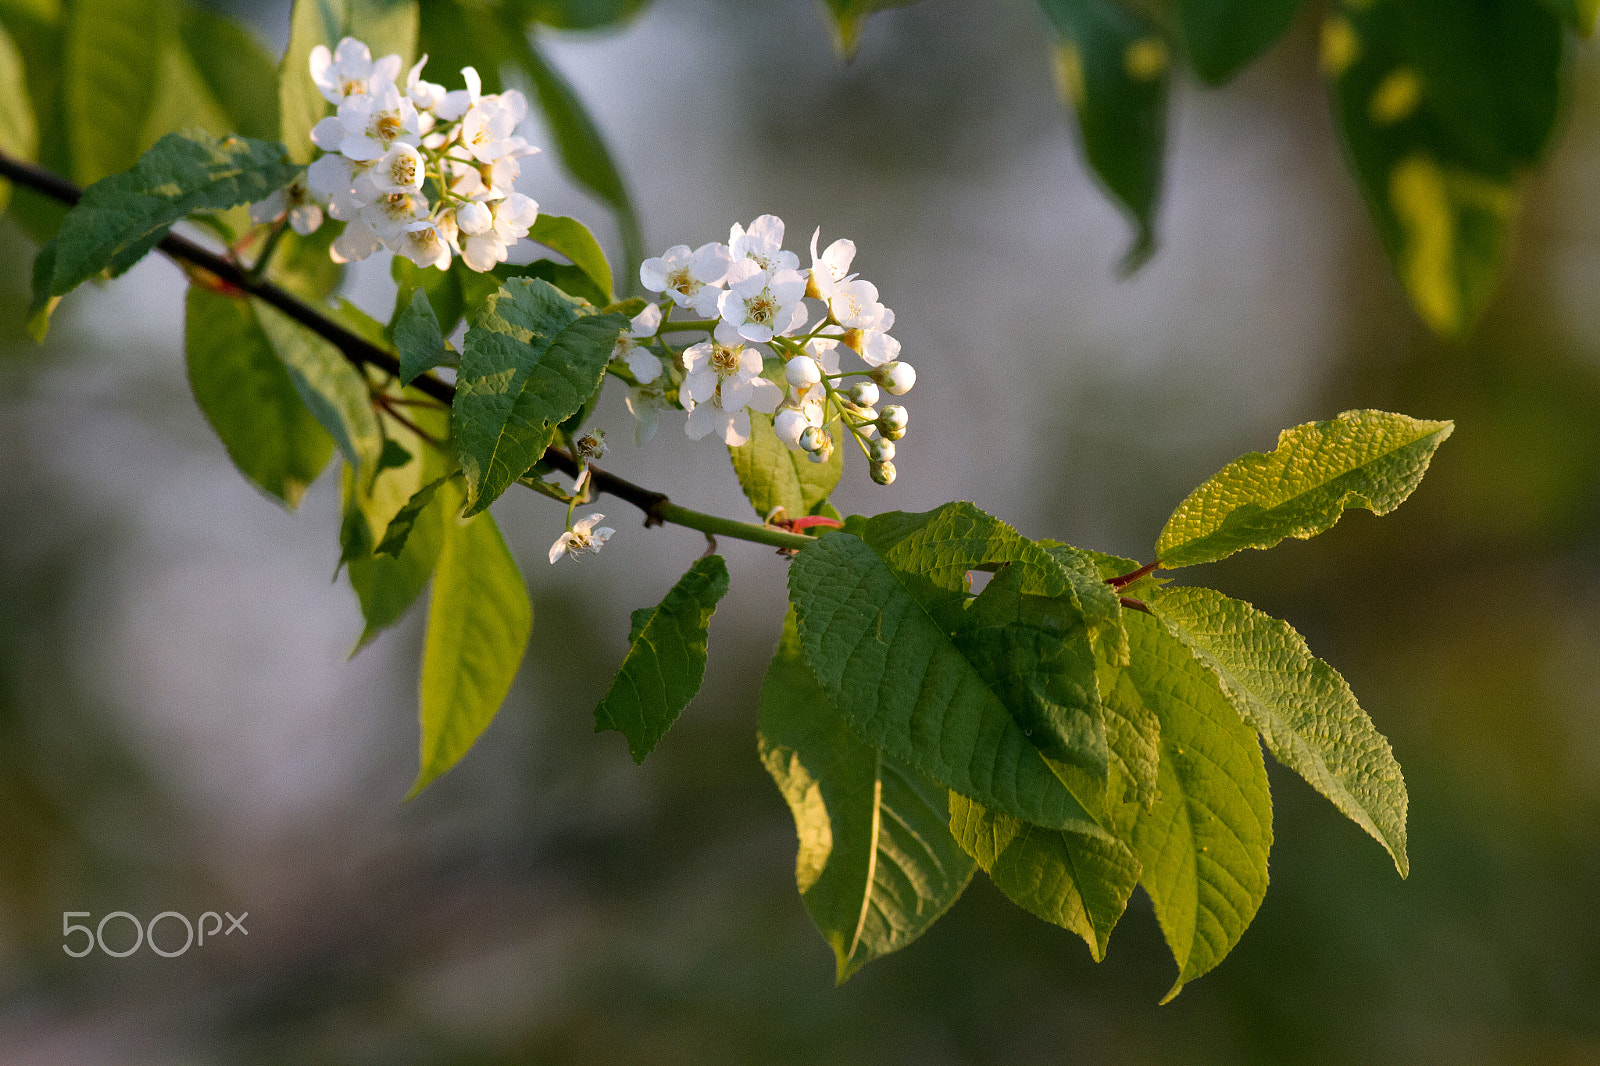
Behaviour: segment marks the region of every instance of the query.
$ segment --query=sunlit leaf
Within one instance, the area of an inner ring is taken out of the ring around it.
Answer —
[[[268,305],[255,305],[260,324],[309,411],[333,439],[349,463],[371,477],[385,442],[364,375],[347,361],[332,344]]]
[[[143,130],[158,90],[161,60],[168,42],[176,38],[177,12],[172,0],[76,0],[69,8],[65,48],[65,108],[74,178],[85,186],[128,169],[139,158],[138,132]]]
[[[27,92],[25,67],[15,42],[4,26],[0,26],[0,99],[8,102],[0,111],[0,151],[14,158],[31,161],[37,159],[38,131],[32,105]],[[10,198],[11,184],[0,179],[0,213],[4,212]]]
[[[589,230],[580,222],[568,217],[541,213],[529,231],[528,238],[567,257],[591,279],[604,296],[599,306],[611,303],[614,284],[611,270],[603,251]]]
[[[764,520],[780,507],[790,519],[817,514],[841,478],[844,448],[836,448],[825,463],[813,463],[806,452],[790,450],[774,433],[773,416],[750,410],[751,432],[746,444],[728,449],[737,480],[758,515]]]

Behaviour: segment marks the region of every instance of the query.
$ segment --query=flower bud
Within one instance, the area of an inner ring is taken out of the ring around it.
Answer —
[[[878,413],[876,409],[871,407],[866,407],[850,404],[847,409],[853,414],[865,422],[870,423],[875,422],[878,417]]]
[[[797,390],[804,390],[821,381],[822,377],[821,370],[815,359],[808,355],[799,355],[790,359],[785,368],[786,380]]]
[[[889,461],[871,463],[871,476],[873,481],[880,485],[885,486],[889,485],[895,480],[897,473],[894,463]]]
[[[827,433],[818,427],[809,426],[801,432],[798,441],[800,448],[807,452],[816,454],[823,448],[828,439]]]
[[[848,395],[853,402],[861,406],[870,408],[878,402],[880,395],[879,388],[871,382],[863,381],[856,384],[850,389]]]
[[[886,439],[876,439],[870,444],[868,449],[870,461],[874,463],[887,463],[894,458],[896,450],[894,443]]]
[[[778,412],[774,420],[774,430],[779,439],[792,450],[801,447],[802,435],[811,427],[805,414],[796,408],[785,408]]]
[[[493,226],[493,218],[487,206],[480,202],[474,201],[463,205],[456,210],[456,221],[460,231],[469,235],[475,235],[487,232]]]
[[[883,410],[877,422],[879,428],[885,438],[892,441],[901,439],[905,434],[909,419],[908,413],[905,408],[899,405],[888,405]]]
[[[916,372],[910,364],[897,361],[891,361],[877,368],[872,374],[873,379],[883,386],[892,395],[903,395],[911,390],[916,380]]]

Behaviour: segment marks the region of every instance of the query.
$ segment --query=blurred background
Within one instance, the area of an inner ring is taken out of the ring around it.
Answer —
[[[819,8],[792,0],[659,0],[622,33],[552,36],[552,53],[600,118],[633,184],[650,249],[722,238],[730,223],[777,212],[800,250],[813,229],[853,238],[920,376],[897,484],[880,490],[850,461],[836,501],[843,511],[920,510],[965,497],[1035,535],[1148,559],[1160,523],[1188,489],[1242,450],[1270,448],[1279,429],[1360,405],[1458,422],[1415,498],[1383,521],[1357,512],[1326,536],[1206,567],[1193,577],[1290,620],[1349,681],[1405,766],[1411,799],[1411,877],[1297,778],[1273,769],[1276,842],[1266,903],[1230,959],[1159,1009],[1175,971],[1146,900],[1137,894],[1100,965],[1076,938],[1012,907],[982,877],[922,940],[834,988],[832,958],[795,894],[793,824],[755,755],[755,696],[781,622],[785,562],[757,545],[724,543],[734,586],[713,620],[706,687],[642,768],[616,733],[593,734],[592,710],[625,650],[629,609],[654,603],[705,545],[688,530],[648,530],[610,500],[616,535],[602,556],[551,568],[543,554],[561,528],[560,510],[524,492],[496,506],[533,591],[534,643],[507,706],[462,764],[411,804],[421,611],[348,663],[360,619],[347,585],[329,582],[337,556],[337,478],[325,476],[289,516],[241,479],[189,398],[181,351],[182,275],[162,259],[65,301],[44,349],[18,340],[33,246],[0,223],[0,997],[0,1062],[17,1065],[271,1063],[1600,1063],[1600,197],[1600,64],[1586,47],[1553,158],[1530,187],[1510,279],[1470,342],[1434,341],[1407,308],[1341,160],[1315,64],[1315,12],[1225,91],[1178,86],[1158,256],[1130,280],[1115,275],[1130,232],[1087,175],[1051,83],[1044,21],[1019,0],[933,0],[871,19],[854,62],[836,61]],[[746,512],[722,449],[666,426],[650,451],[634,450],[621,398],[608,395],[597,418],[615,442],[608,467],[706,511]],[[60,913],[248,911],[247,930],[176,958],[63,955]],[[564,183],[548,153],[525,167],[523,188],[549,212],[580,215],[617,248],[603,211]],[[384,262],[351,277],[351,298],[385,315],[393,295]],[[238,6],[274,50],[287,38],[287,3]]]

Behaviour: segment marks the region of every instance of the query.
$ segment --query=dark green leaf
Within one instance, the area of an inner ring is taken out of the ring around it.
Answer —
[[[324,225],[308,236],[301,236],[291,229],[284,230],[266,275],[277,284],[310,303],[321,307],[342,282],[345,270],[344,265],[334,262],[329,254],[329,249],[339,230],[338,226]],[[410,263],[402,257],[396,257],[397,261]]]
[[[461,272],[466,269],[458,260],[453,261],[450,269],[445,271],[419,267],[403,256],[393,256],[391,273],[398,286],[390,329],[391,333],[401,318],[411,306],[418,291],[425,292],[430,308],[434,314],[442,336],[451,334],[467,311],[463,296]]]
[[[312,81],[309,64],[311,51],[319,44],[333,50],[344,36],[352,36],[368,45],[375,59],[388,54],[399,54],[405,66],[415,59],[418,31],[418,0],[295,0],[291,16],[289,41],[281,69],[279,89],[282,140],[287,145],[291,160],[308,164],[317,152],[308,139],[313,125],[333,109]]]
[[[65,110],[65,61],[66,19],[59,3],[42,2],[36,5],[12,4],[4,11],[4,24],[23,60],[27,97],[34,119],[38,145],[32,159],[54,172],[69,175],[73,173]],[[43,245],[53,238],[66,212],[66,204],[26,189],[14,189],[9,213],[36,244]]]
[[[722,557],[714,555],[699,559],[674,586],[658,606],[634,611],[629,651],[608,692],[596,709],[596,732],[615,728],[627,737],[630,752],[637,763],[644,760],[699,689],[706,662],[708,625],[716,606],[728,588],[728,573]]]
[[[381,540],[374,549],[374,553],[398,558],[419,518],[429,506],[441,486],[447,478],[440,477],[424,485],[416,491],[388,522]]]
[[[235,465],[255,486],[293,508],[325,465],[334,445],[303,404],[283,364],[279,361],[249,302],[192,285],[186,297],[185,348],[188,376],[198,407],[221,439]]]
[[[1290,26],[1302,0],[1178,0],[1178,15],[1189,60],[1202,78],[1213,85],[1225,82],[1272,45]]]
[[[38,133],[34,112],[26,89],[26,74],[22,58],[13,39],[4,26],[0,26],[0,100],[8,101],[0,110],[0,151],[15,158],[31,161],[37,159]],[[4,212],[9,201],[11,189],[10,182],[0,181],[0,213]]]
[[[628,322],[622,315],[589,315],[548,283],[535,279],[513,279],[485,304],[467,335],[457,382],[453,426],[468,491],[468,515],[480,512],[538,460],[551,441],[558,424],[580,410],[599,385],[619,332]]]
[[[789,612],[780,646],[766,675],[761,694],[759,744],[762,760],[792,811],[799,841],[795,875],[805,906],[837,957],[837,978],[841,983],[869,961],[905,947],[920,935],[954,903],[969,881],[975,866],[954,841],[947,826],[945,790],[922,777],[907,764],[868,745],[858,737],[816,681],[803,657],[793,611]]]
[[[1600,0],[1546,0],[1549,7],[1565,19],[1574,30],[1584,36],[1592,34],[1596,21],[1596,17],[1600,12]]]
[[[65,103],[74,179],[85,186],[128,169],[139,156],[139,136],[156,99],[162,54],[176,32],[176,8],[169,0],[75,0],[69,10],[65,48]]]
[[[504,280],[515,277],[538,278],[549,282],[573,298],[587,301],[598,308],[606,308],[611,295],[601,290],[584,270],[573,264],[565,264],[547,259],[540,259],[526,264],[499,264],[490,276]]]
[[[577,220],[564,216],[540,214],[527,234],[530,239],[566,257],[587,275],[604,296],[596,305],[603,306],[611,302],[614,285],[612,273],[604,253],[590,231]]]
[[[410,303],[395,320],[393,328],[394,339],[400,360],[400,382],[406,386],[421,374],[451,361],[454,354],[446,342],[425,290],[419,287],[414,290]]]

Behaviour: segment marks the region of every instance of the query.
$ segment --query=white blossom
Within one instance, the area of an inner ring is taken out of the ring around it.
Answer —
[[[661,307],[651,303],[631,320],[629,329],[620,333],[612,354],[612,361],[624,362],[640,384],[648,384],[654,381],[664,372],[660,358],[639,342],[654,336],[659,329],[662,319]]]
[[[451,239],[453,235],[442,217],[438,220],[424,220],[414,224],[403,231],[394,250],[409,259],[420,267],[434,266],[442,270],[448,269],[451,259]]]
[[[365,44],[351,37],[344,37],[331,55],[324,44],[314,47],[308,58],[313,81],[326,100],[337,105],[352,96],[370,93],[378,84],[398,78],[401,62],[399,55],[388,55],[374,63],[369,49]]]
[[[768,414],[775,411],[782,399],[782,392],[773,382],[761,377],[762,357],[756,350],[743,345],[739,337],[720,326],[713,340],[693,345],[682,354],[687,373],[680,390],[680,400],[689,412],[685,433],[697,441],[714,431],[731,447],[740,446],[748,440],[750,432],[749,407]]]
[[[771,274],[759,267],[753,259],[737,259],[727,273],[728,288],[719,294],[718,307],[723,322],[732,327],[746,340],[754,342],[769,342],[773,336],[787,333],[802,326],[808,315],[803,300],[806,282],[797,270],[787,269]]]
[[[252,223],[257,225],[273,222],[287,213],[289,223],[296,233],[305,236],[317,230],[323,221],[323,211],[321,205],[314,199],[305,175],[300,175],[284,188],[277,191],[267,198],[250,206],[250,216]]]
[[[797,270],[800,262],[796,254],[782,250],[784,222],[776,216],[768,214],[755,219],[748,230],[736,223],[732,226],[728,247],[733,260],[749,259],[760,269],[774,274],[787,270]]]
[[[797,389],[805,389],[822,381],[822,371],[816,360],[807,354],[791,358],[785,365],[785,376],[790,385]]]
[[[634,440],[637,447],[643,447],[652,441],[659,428],[660,412],[672,408],[664,394],[664,381],[659,379],[653,383],[631,389],[625,399],[626,406],[635,420]]]
[[[676,245],[666,251],[662,256],[645,260],[639,268],[642,286],[650,292],[666,292],[677,307],[688,307],[704,317],[715,315],[722,285],[732,261],[728,246],[712,242],[692,251],[685,245]]]
[[[344,131],[337,150],[347,158],[357,161],[367,161],[379,159],[396,141],[414,146],[421,144],[416,107],[402,95],[391,79],[376,87],[371,93],[352,95],[339,104],[336,120]],[[326,119],[317,126],[323,128]]]
[[[358,217],[347,223],[344,230],[333,242],[330,248],[330,257],[337,263],[345,263],[365,259],[381,247],[382,243],[372,226],[363,218]]]
[[[604,518],[604,514],[594,513],[575,523],[571,529],[563,533],[552,545],[549,551],[549,560],[552,565],[566,553],[575,558],[584,554],[597,554],[616,530],[608,527],[595,528],[597,522]]]
[[[385,194],[415,192],[421,190],[425,175],[425,163],[417,148],[409,144],[396,143],[374,164],[370,172],[370,179],[378,192]]]
[[[461,69],[461,74],[466,88],[449,92],[434,109],[436,114],[440,119],[452,122],[459,119],[481,100],[481,79],[475,68],[468,66]]]
[[[527,102],[520,92],[511,90],[504,93],[482,98],[470,108],[462,119],[460,133],[461,147],[478,161],[488,163],[528,146],[523,139],[514,135],[515,129],[527,114]]]
[[[826,301],[831,298],[838,285],[846,280],[856,251],[854,243],[847,239],[836,239],[820,256],[817,249],[820,237],[820,226],[811,237],[810,248],[812,265],[809,275],[808,296]]]
[[[429,57],[424,54],[410,70],[407,77],[405,94],[419,112],[436,112],[448,96],[444,86],[422,80],[421,73]]]

